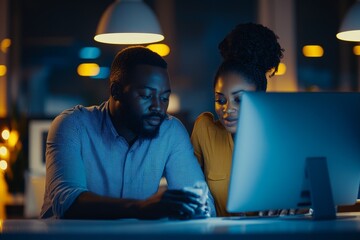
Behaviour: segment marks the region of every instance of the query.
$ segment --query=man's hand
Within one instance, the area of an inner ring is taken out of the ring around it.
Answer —
[[[156,219],[165,217],[181,219],[189,219],[195,216],[199,208],[203,207],[203,204],[199,195],[195,193],[189,191],[181,190],[167,190],[164,192],[160,192],[145,200],[139,203],[139,207],[138,218],[145,219]]]

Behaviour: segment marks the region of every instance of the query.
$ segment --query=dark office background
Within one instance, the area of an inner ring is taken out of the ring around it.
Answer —
[[[11,105],[28,116],[45,117],[52,117],[65,108],[77,104],[87,105],[98,104],[108,98],[108,80],[77,76],[76,67],[84,61],[78,55],[81,48],[91,46],[99,47],[102,55],[95,61],[101,66],[109,66],[116,52],[125,46],[98,44],[93,39],[99,19],[106,8],[114,0],[56,0],[52,1],[38,0],[11,0],[9,4],[9,34],[12,41],[9,58],[10,68],[8,76],[12,95],[8,97]],[[236,24],[244,22],[257,22],[257,1],[217,0],[200,1],[186,0],[146,0],[145,2],[156,12],[165,35],[164,43],[170,46],[172,52],[164,58],[168,61],[173,92],[180,96],[181,104],[181,112],[186,113],[191,123],[201,111],[213,111],[212,84],[214,73],[221,60],[216,45]],[[315,87],[321,90],[341,90],[346,86],[347,90],[358,90],[357,67],[359,57],[352,54],[353,43],[339,41],[335,36],[342,18],[354,0],[336,0],[332,1],[320,0],[297,0],[295,4],[294,14],[296,22],[296,51],[297,77],[299,90],[306,90]],[[325,53],[322,58],[305,58],[300,50],[307,44],[318,44],[323,46]]]
[[[105,10],[115,0],[9,0],[8,22],[9,36],[12,42],[7,59],[8,64],[7,83],[8,114],[10,118],[16,118],[20,124],[33,119],[51,119],[66,108],[79,104],[87,106],[101,103],[108,99],[108,78],[96,79],[88,77],[82,77],[77,74],[77,65],[87,61],[79,58],[79,51],[84,47],[98,47],[101,51],[100,57],[95,60],[98,65],[109,67],[116,53],[125,46],[111,45],[95,42],[93,39],[99,19]],[[224,36],[239,23],[258,22],[258,9],[259,1],[245,0],[144,0],[154,10],[161,24],[165,37],[164,43],[170,47],[171,51],[165,58],[169,64],[172,91],[179,96],[181,104],[180,111],[176,114],[184,123],[190,133],[194,119],[203,111],[213,111],[213,100],[212,83],[215,71],[221,61],[217,46]],[[339,41],[335,36],[343,17],[355,0],[294,0],[294,8],[291,13],[295,20],[294,36],[295,40],[294,49],[285,49],[285,56],[291,50],[295,52],[295,61],[297,86],[299,91],[355,91],[359,89],[359,57],[352,54],[352,49],[357,43]],[[302,53],[302,47],[308,44],[321,45],[324,49],[324,56],[320,58],[306,58]],[[27,139],[22,139],[23,147],[22,160],[17,162],[13,169],[21,171],[27,168]],[[23,126],[22,134],[27,135],[26,126]],[[14,183],[15,191],[19,188],[19,183]],[[274,14],[285,14],[274,10]]]

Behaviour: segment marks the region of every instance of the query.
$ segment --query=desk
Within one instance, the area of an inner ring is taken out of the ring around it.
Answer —
[[[235,239],[323,239],[360,239],[360,214],[349,213],[341,215],[339,219],[330,221],[315,221],[308,219],[283,219],[285,218],[247,219],[235,220],[227,218],[215,218],[183,221],[177,220],[138,220],[134,219],[116,220],[40,220],[33,219],[29,220],[19,220],[11,219],[2,221],[0,227],[0,240],[17,240],[15,239],[28,240],[32,239],[47,240],[63,239],[65,240],[98,239],[102,240],[115,239],[119,240],[130,239],[158,239],[156,240],[168,239],[172,240],[183,239],[189,240],[194,239],[204,239],[208,240],[217,239],[224,239],[228,240]]]

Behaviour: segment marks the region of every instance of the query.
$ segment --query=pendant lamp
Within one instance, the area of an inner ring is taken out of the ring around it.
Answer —
[[[347,13],[340,27],[339,33],[336,36],[338,39],[346,41],[351,41],[360,42],[360,0],[357,0],[356,2],[350,9]]]
[[[94,40],[99,42],[111,44],[144,44],[162,41],[164,37],[162,33],[161,28],[156,16],[149,6],[145,4],[142,0],[117,0],[109,6],[103,14],[98,25]]]

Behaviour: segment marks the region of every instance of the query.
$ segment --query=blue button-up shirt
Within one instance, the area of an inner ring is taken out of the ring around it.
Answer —
[[[192,186],[198,181],[204,181],[204,177],[200,167],[194,155],[187,131],[179,120],[172,116],[168,116],[160,126],[159,135],[155,138],[137,140],[131,147],[124,138],[117,133],[110,119],[108,101],[98,106],[89,107],[77,106],[63,112],[54,120],[48,134],[46,156],[46,185],[44,202],[41,213],[42,218],[56,217],[61,218],[79,194],[85,191],[90,191],[99,195],[120,198],[145,199],[157,192],[161,177],[166,178],[169,189],[180,189],[186,186]],[[211,200],[209,208],[214,209]]]

